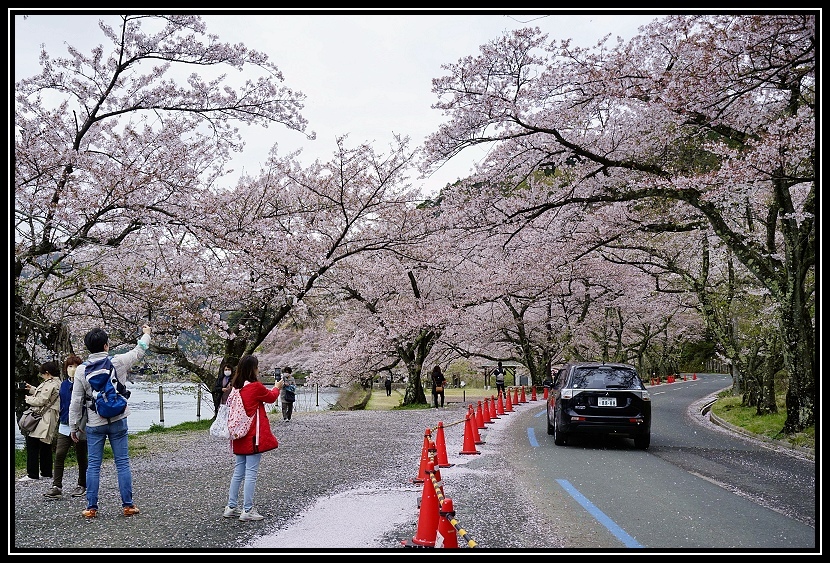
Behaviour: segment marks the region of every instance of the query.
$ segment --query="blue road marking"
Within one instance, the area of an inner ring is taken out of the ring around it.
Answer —
[[[533,447],[539,447],[539,443],[537,441],[535,437],[534,429],[532,427],[528,427],[527,431],[530,444]]]
[[[645,547],[641,545],[594,505],[565,479],[557,479],[558,483],[584,508],[599,522],[603,525],[628,548],[641,548]]]

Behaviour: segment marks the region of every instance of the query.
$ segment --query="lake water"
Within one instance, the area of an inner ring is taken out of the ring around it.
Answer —
[[[131,392],[129,400],[130,412],[128,419],[129,434],[147,430],[154,424],[169,427],[185,422],[209,419],[213,417],[213,400],[211,395],[202,391],[200,400],[197,386],[191,383],[167,383],[161,386],[162,392],[158,392],[160,385],[141,382],[126,385]],[[324,388],[297,386],[294,413],[327,410],[338,400],[340,389],[329,387]],[[15,423],[15,446],[19,449],[24,448],[25,440]],[[274,408],[279,409],[279,400],[273,405],[267,405],[266,409],[270,412]]]

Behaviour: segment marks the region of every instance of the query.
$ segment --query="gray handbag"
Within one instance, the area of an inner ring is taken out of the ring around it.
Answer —
[[[19,428],[23,434],[28,434],[34,431],[37,427],[42,417],[42,415],[34,410],[30,407],[23,412],[19,420]]]

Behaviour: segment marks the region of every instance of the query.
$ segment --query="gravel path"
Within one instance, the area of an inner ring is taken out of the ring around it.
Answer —
[[[205,432],[169,432],[146,435],[147,450],[132,457],[135,501],[142,513],[129,518],[122,517],[113,461],[103,463],[98,518],[89,521],[80,516],[86,498],[45,499],[42,495],[51,483],[14,484],[13,514],[10,553],[22,553],[46,549],[69,552],[88,552],[105,549],[133,552],[166,552],[212,553],[241,548],[265,552],[410,550],[401,545],[417,535],[420,512],[418,508],[424,485],[411,482],[417,478],[426,427],[435,433],[439,421],[443,422],[447,454],[453,467],[441,469],[445,497],[452,498],[458,523],[468,534],[458,540],[463,550],[471,539],[482,549],[549,549],[563,546],[553,526],[545,521],[510,475],[511,467],[500,443],[500,430],[539,409],[521,404],[516,411],[479,431],[487,444],[477,446],[479,455],[460,455],[467,403],[449,403],[446,408],[405,411],[333,411],[297,413],[288,424],[271,415],[271,423],[281,446],[262,457],[254,504],[265,519],[256,523],[222,518],[233,463],[225,442],[212,438]],[[66,491],[76,482],[77,468],[67,467],[64,482]]]

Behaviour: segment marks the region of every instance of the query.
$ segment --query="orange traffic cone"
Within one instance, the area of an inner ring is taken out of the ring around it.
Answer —
[[[476,448],[473,423],[468,413],[465,417],[465,427],[463,435],[463,449],[458,453],[463,454],[481,454]]]
[[[547,400],[549,396],[549,388],[547,387],[544,388],[543,399],[546,400]]]
[[[403,546],[410,547],[435,547],[435,541],[437,536],[439,513],[439,507],[434,485],[428,476],[424,482],[420,506],[419,519],[416,533],[410,542],[405,542]],[[427,470],[430,473],[434,471],[434,464],[430,461]]]
[[[475,412],[475,419],[477,426],[479,430],[485,429],[485,425],[482,406],[481,401],[478,401],[478,407]]]
[[[480,434],[478,430],[477,423],[475,419],[475,413],[471,403],[468,408],[468,415],[471,421],[471,426],[473,433],[475,444],[483,444],[484,442],[481,438]]]
[[[697,380],[697,374],[695,373],[693,373],[693,378],[691,379],[696,380]]]
[[[439,420],[436,432],[435,444],[436,448],[436,460],[438,467],[451,467],[452,465],[448,461],[444,432],[443,422]]]
[[[425,473],[429,459],[429,453],[431,430],[428,428],[425,429],[424,439],[418,472],[416,477],[409,481],[413,483],[422,483],[425,479]]]
[[[438,525],[436,539],[434,547],[439,548],[452,549],[459,548],[457,531],[454,526],[455,518],[455,512],[451,498],[444,498],[440,504]]]
[[[497,402],[500,402],[502,397],[501,393],[499,393],[499,401],[496,401],[496,396],[491,396],[491,418],[496,419],[500,417],[500,415],[504,415],[503,403],[500,410],[497,406]]]
[[[518,406],[519,404],[519,392],[518,387],[515,387],[514,390],[512,403],[511,407],[514,406]]]
[[[505,404],[506,404],[504,393],[500,393],[498,398],[497,409],[497,414],[501,416],[506,414],[507,412]]]
[[[534,402],[537,401],[537,396],[536,387],[534,384],[531,388],[531,398],[530,400]]]
[[[523,386],[522,385],[521,390],[520,403],[528,403],[525,392],[525,387]]]
[[[483,405],[482,414],[485,424],[492,424],[493,422],[491,417],[490,402],[489,398],[485,398]]]

